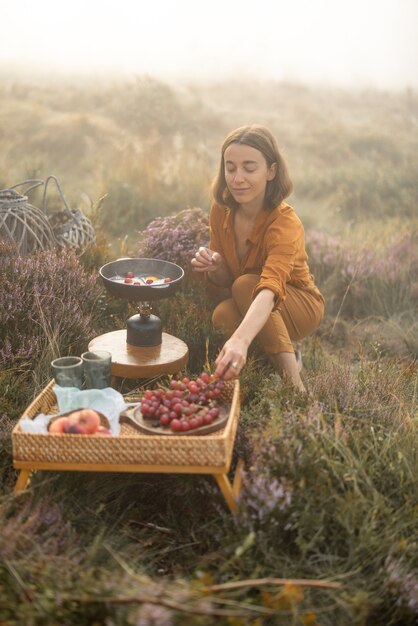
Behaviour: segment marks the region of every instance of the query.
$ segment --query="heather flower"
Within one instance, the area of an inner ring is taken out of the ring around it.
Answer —
[[[417,305],[417,291],[414,279],[418,272],[418,231],[396,234],[382,246],[375,248],[369,245],[359,244],[323,233],[312,231],[307,234],[307,248],[309,255],[309,264],[318,285],[325,295],[329,312],[341,312],[340,307],[344,303],[343,314],[350,317],[377,315],[389,317],[400,310],[409,309]]]
[[[159,217],[152,221],[141,234],[141,242],[136,256],[142,257],[163,259],[187,268],[196,250],[200,246],[209,244],[209,217],[201,208],[190,208],[168,217]]]
[[[167,609],[165,607],[148,603],[144,603],[140,609],[138,619],[135,626],[172,626],[173,622],[171,616],[171,612]]]
[[[52,250],[25,257],[10,255],[0,255],[1,262],[0,269],[0,363],[6,366],[23,359],[33,361],[41,356],[46,344],[51,344],[56,353],[78,343],[84,343],[94,334],[92,309],[100,293],[100,288],[95,277],[84,270],[75,254],[71,251]]]
[[[321,264],[331,269],[335,267],[340,257],[343,250],[343,243],[339,237],[322,232],[313,230],[307,234],[307,246],[309,250],[311,260],[317,264]]]
[[[2,530],[0,538],[0,559],[11,559],[20,554],[28,554],[37,546],[42,545],[42,553],[51,557],[65,555],[69,547],[75,543],[76,539],[70,523],[64,519],[60,508],[53,501],[43,500],[35,504],[25,503],[16,514],[10,517],[10,512],[6,504],[0,506],[0,521],[2,525]],[[71,558],[75,560],[79,558],[74,554]]]
[[[307,406],[305,417],[306,421],[312,424],[318,431],[322,428],[323,422],[324,413],[326,409],[324,403],[315,400]],[[290,419],[294,418],[293,414]]]
[[[284,477],[276,478],[265,472],[261,466],[261,462],[256,464],[250,473],[245,473],[243,489],[240,498],[240,511],[238,519],[238,523],[242,526],[251,530],[260,526],[267,524],[271,525],[278,522],[277,518],[279,514],[287,510],[291,505],[293,492],[292,483]]]
[[[405,233],[394,235],[383,248],[375,250],[369,247],[355,247],[351,241],[344,242],[339,237],[316,231],[310,231],[307,235],[307,245],[311,267],[318,269],[322,275],[327,275],[336,270],[340,272],[342,277],[351,280],[354,276],[359,280],[369,279],[395,281],[408,273],[415,274],[418,270],[418,232]]]
[[[400,606],[406,604],[411,611],[418,614],[418,576],[415,574],[407,570],[405,566],[400,562],[388,557],[385,563],[385,568],[388,574],[388,578],[389,586],[397,590],[400,594],[397,604]]]

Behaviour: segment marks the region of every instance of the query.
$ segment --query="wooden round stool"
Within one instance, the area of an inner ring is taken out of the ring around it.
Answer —
[[[112,354],[112,375],[121,378],[148,378],[161,375],[174,374],[181,370],[188,362],[188,347],[185,342],[167,333],[162,332],[162,342],[159,346],[147,347],[139,347],[127,344],[126,339],[127,331],[124,329],[104,334],[93,339],[88,346],[89,351],[100,350],[106,350]]]

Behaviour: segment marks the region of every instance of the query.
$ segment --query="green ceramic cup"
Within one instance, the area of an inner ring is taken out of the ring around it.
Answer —
[[[81,389],[83,385],[83,376],[84,370],[83,361],[80,357],[72,356],[68,356],[66,357],[61,357],[56,359],[51,362],[51,368],[56,384],[62,387],[75,387]]]
[[[87,389],[102,389],[111,386],[111,353],[106,351],[98,350],[84,352],[81,356],[84,366],[84,373]]]

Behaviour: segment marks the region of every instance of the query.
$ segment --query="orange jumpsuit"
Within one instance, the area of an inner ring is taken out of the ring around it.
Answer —
[[[260,290],[267,288],[275,293],[274,307],[266,323],[257,336],[258,341],[266,354],[295,351],[291,341],[302,339],[316,330],[322,320],[324,312],[324,299],[314,282],[308,267],[303,225],[292,207],[284,202],[270,212],[263,210],[258,214],[251,234],[247,241],[247,251],[241,262],[236,251],[234,231],[234,210],[215,203],[211,208],[210,219],[211,234],[209,248],[220,253],[233,278],[233,282],[227,291],[215,287],[214,293],[223,294],[224,299],[214,309],[212,319],[214,326],[228,337],[235,331],[245,315],[252,301]],[[210,272],[207,276],[210,284]]]

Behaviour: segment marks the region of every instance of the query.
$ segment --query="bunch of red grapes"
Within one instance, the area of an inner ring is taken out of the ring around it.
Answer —
[[[185,377],[181,380],[171,379],[168,389],[160,388],[153,390],[147,389],[144,393],[141,403],[141,412],[144,419],[152,420],[152,427],[168,427],[174,432],[184,432],[198,428],[205,425],[210,425],[218,418],[220,411],[218,404],[225,386],[225,382],[203,371],[197,378],[193,379]]]

